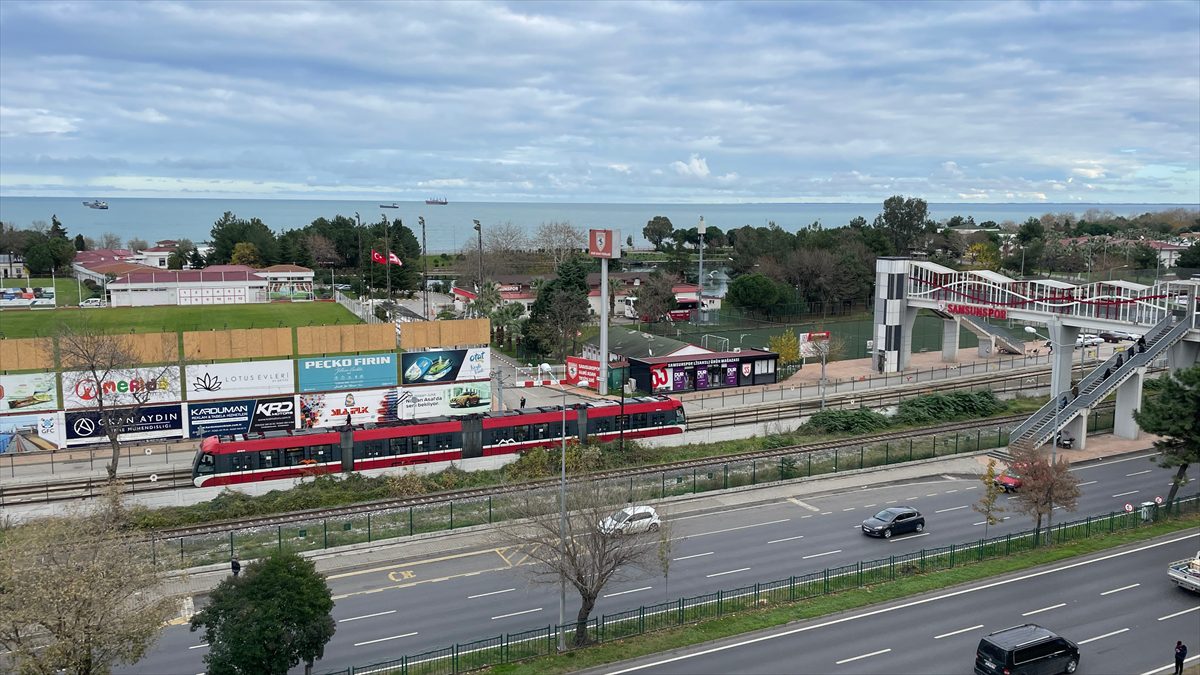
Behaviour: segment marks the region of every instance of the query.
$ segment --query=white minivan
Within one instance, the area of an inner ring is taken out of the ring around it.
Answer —
[[[104,302],[101,298],[93,297],[85,300],[80,303],[80,308],[92,308],[103,307],[105,306]]]

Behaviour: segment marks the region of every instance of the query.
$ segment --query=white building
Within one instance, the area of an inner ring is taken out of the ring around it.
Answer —
[[[132,271],[107,284],[110,306],[140,307],[144,306],[254,304],[275,301],[309,301],[313,299],[312,282],[314,274],[312,270],[294,265],[280,265],[258,270],[243,265],[218,265],[199,270],[166,270]]]

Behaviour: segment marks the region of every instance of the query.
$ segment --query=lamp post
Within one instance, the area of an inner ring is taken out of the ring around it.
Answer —
[[[423,216],[418,218],[422,234],[422,249],[423,269],[422,288],[424,301],[423,306],[424,319],[431,320],[429,302],[428,273],[428,253],[426,241],[426,228]]]
[[[566,392],[565,385],[554,377],[553,368],[547,363],[541,363],[540,368],[541,372],[555,384],[559,386],[562,396],[562,419],[560,465],[560,563],[559,567],[560,587],[558,626],[558,648],[560,652],[565,651],[565,636],[562,631],[562,627],[565,621],[565,577],[562,569],[561,558],[565,556],[566,536],[566,507],[565,502],[566,484],[565,479],[566,435]]]
[[[478,278],[477,293],[482,291],[483,281],[483,258],[482,235],[482,228],[479,220],[473,220],[474,225],[474,229],[478,234],[478,247],[479,267]]]
[[[1051,441],[1051,462],[1053,465],[1056,461],[1056,449],[1058,444],[1060,411],[1063,407],[1054,386],[1053,378],[1052,377],[1051,390],[1051,397],[1055,407],[1054,431]],[[1049,341],[1053,348],[1062,348],[1066,346],[1056,342],[1047,336],[1042,335],[1032,326],[1025,326],[1024,330],[1028,333],[1041,337]]]

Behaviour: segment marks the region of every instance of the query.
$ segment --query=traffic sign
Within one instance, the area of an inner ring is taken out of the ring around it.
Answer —
[[[1134,507],[1131,503],[1126,503],[1124,506],[1125,511],[1128,512],[1132,512]]]
[[[144,453],[145,455],[150,456],[152,453],[152,449],[148,447],[144,449]]]
[[[1156,504],[1160,504],[1160,506],[1163,502],[1163,498],[1160,496],[1156,496],[1154,500]]]
[[[158,478],[157,474],[151,474],[148,479],[152,482],[157,482]]]

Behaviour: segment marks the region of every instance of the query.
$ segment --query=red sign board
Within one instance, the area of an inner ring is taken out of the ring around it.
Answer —
[[[828,331],[824,331],[822,332],[811,332],[807,333],[807,337],[809,341],[827,340],[831,338],[831,333]]]
[[[595,360],[567,356],[565,383],[587,387],[594,389],[598,387],[599,373],[599,362]]]
[[[945,310],[952,314],[980,317],[982,318],[1007,319],[1007,310],[1002,308],[993,308],[951,303],[945,304]]]
[[[620,248],[617,239],[619,236],[619,231],[604,229],[591,229],[589,232],[589,241],[588,252],[591,257],[613,259],[620,258]]]

